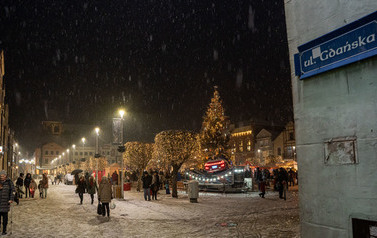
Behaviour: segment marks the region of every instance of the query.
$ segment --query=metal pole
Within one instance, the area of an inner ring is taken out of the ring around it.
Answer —
[[[96,160],[96,182],[98,185],[98,159],[100,158],[96,158],[99,152],[98,149],[98,139],[99,135],[97,131],[96,138],[96,149],[95,156],[94,156]]]
[[[124,180],[123,175],[124,177],[124,171],[123,173],[124,168],[123,153],[121,153],[121,171],[120,175],[121,181],[121,198],[124,199]],[[121,118],[121,146],[123,146],[123,118]]]

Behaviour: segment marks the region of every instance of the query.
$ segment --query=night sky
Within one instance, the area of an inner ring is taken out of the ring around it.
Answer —
[[[126,123],[126,139],[151,141],[156,133],[168,129],[187,129],[199,131],[202,119],[213,92],[213,86],[218,85],[227,116],[234,122],[256,119],[265,120],[275,124],[285,124],[292,116],[292,105],[289,66],[283,0],[237,1],[170,0],[162,1],[155,0],[135,1],[120,0],[106,1],[65,1],[59,0],[31,1],[1,0],[0,5],[0,47],[5,51],[5,77],[8,103],[10,108],[10,126],[15,130],[17,140],[31,151],[35,148],[35,139],[42,120],[61,120],[66,123],[83,124],[109,124],[118,107],[123,106],[128,112]]]

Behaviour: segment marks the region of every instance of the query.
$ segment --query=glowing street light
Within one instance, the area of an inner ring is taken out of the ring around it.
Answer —
[[[81,140],[83,144],[83,155],[85,160],[85,151],[84,153],[85,147],[85,142],[86,140],[84,136]]]
[[[76,159],[74,157],[75,153],[76,146],[74,143],[72,146],[73,153],[72,151],[72,161]]]
[[[120,140],[121,144],[118,149],[119,152],[122,153],[121,160],[121,171],[120,175],[121,181],[121,199],[124,199],[124,165],[123,156],[123,152],[125,152],[125,148],[123,144],[123,118],[125,114],[125,110],[121,109],[118,112],[121,118],[121,138]]]
[[[95,151],[96,167],[96,177],[95,177],[97,184],[98,182],[98,160],[100,156],[99,153],[98,149],[99,145],[98,141],[99,137],[99,134],[100,128],[98,127],[95,128],[96,136],[96,144]]]

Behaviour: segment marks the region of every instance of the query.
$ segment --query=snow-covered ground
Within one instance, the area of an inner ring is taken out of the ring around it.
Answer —
[[[164,195],[164,190],[159,192],[158,201],[144,201],[143,194],[133,190],[125,192],[126,201],[119,201],[115,199],[116,207],[110,214],[110,220],[97,215],[97,199],[91,206],[89,194],[84,194],[84,204],[79,206],[79,197],[75,192],[75,185],[61,185],[50,185],[47,199],[36,198],[32,199],[22,199],[19,206],[14,205],[12,211],[13,227],[10,223],[11,213],[9,213],[8,236],[17,237],[150,237],[158,238],[167,237],[299,237],[299,226],[298,195],[297,191],[289,191],[287,201],[279,199],[277,193],[269,191],[264,199],[260,198],[256,192],[244,194],[201,193],[197,203],[190,203],[185,192],[180,193],[178,199],[173,198],[169,195]],[[12,234],[9,234],[13,228]]]

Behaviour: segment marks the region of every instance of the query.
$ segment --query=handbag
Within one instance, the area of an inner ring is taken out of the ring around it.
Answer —
[[[110,205],[110,209],[115,209],[116,205],[114,201],[111,201]]]
[[[103,208],[101,203],[99,201],[98,203],[97,210],[97,214],[100,215],[102,215],[103,211]]]

